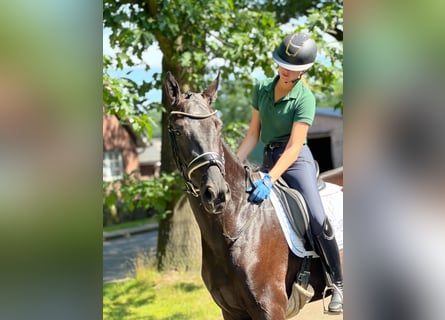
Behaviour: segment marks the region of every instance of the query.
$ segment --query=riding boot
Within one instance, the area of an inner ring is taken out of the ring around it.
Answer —
[[[338,313],[343,311],[343,278],[340,258],[338,246],[334,235],[332,227],[328,219],[326,219],[323,226],[323,231],[315,237],[317,241],[318,249],[321,260],[325,266],[331,278],[331,283],[327,285],[331,285],[333,290],[332,297],[328,307],[328,311]]]

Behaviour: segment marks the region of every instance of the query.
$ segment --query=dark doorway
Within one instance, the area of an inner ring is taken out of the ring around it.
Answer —
[[[331,135],[318,135],[313,137],[308,137],[308,145],[311,150],[313,155],[315,159],[318,163],[320,168],[320,172],[322,172],[333,169],[332,151],[331,142]]]

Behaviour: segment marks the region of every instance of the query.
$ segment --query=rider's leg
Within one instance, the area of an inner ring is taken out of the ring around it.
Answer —
[[[339,251],[332,228],[326,216],[317,186],[316,169],[312,155],[308,147],[303,146],[298,159],[282,176],[285,181],[293,188],[298,189],[305,199],[310,216],[310,220],[311,230],[313,234],[317,251],[320,257],[331,277],[333,288],[333,293],[329,307],[329,311],[334,312],[341,312],[343,304],[343,279]]]
[[[343,277],[340,258],[339,251],[330,222],[326,219],[322,233],[315,237],[317,241],[316,244],[318,246],[317,251],[327,267],[329,271],[331,278],[333,290],[332,297],[328,307],[328,310],[332,312],[343,312]]]

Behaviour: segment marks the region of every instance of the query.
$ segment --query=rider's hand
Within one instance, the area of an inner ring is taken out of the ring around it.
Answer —
[[[247,189],[247,191],[252,193],[249,196],[248,201],[255,204],[259,204],[266,199],[268,199],[270,195],[271,189],[273,185],[273,183],[271,180],[271,176],[267,174],[263,177],[263,179],[262,180],[255,182],[253,188],[250,185]]]

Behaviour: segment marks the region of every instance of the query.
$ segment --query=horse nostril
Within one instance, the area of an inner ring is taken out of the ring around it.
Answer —
[[[203,200],[208,201],[208,202],[213,201],[216,197],[216,195],[214,191],[211,187],[208,187],[203,194]]]

